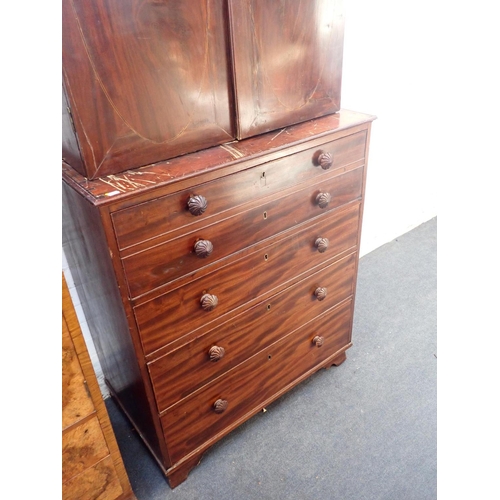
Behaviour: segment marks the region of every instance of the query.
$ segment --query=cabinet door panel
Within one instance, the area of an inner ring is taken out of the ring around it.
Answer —
[[[231,30],[237,115],[237,134],[239,139],[244,138],[334,112],[340,110],[340,99],[344,24],[342,0],[230,0]]]
[[[189,2],[145,0],[63,0],[63,65],[68,101],[85,165],[85,175],[91,178],[118,172],[225,142],[233,138],[231,122],[227,45],[228,40],[225,2],[221,0],[193,0]]]

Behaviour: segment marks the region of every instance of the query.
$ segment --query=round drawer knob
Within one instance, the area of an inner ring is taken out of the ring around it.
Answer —
[[[320,347],[323,345],[324,341],[324,337],[320,336],[315,336],[312,341],[315,346],[319,348]]]
[[[217,413],[222,413],[226,410],[228,406],[228,402],[227,400],[219,399],[213,404],[213,408],[216,414]]]
[[[215,362],[216,362],[223,358],[225,354],[225,349],[219,346],[214,346],[210,348],[209,353],[210,361]]]
[[[321,167],[322,169],[326,170],[330,168],[333,164],[333,155],[330,153],[321,151],[318,157],[318,163]]]
[[[208,240],[199,240],[195,243],[194,248],[194,250],[197,256],[201,258],[205,258],[207,257],[212,253],[213,249],[213,244]]]
[[[315,242],[315,247],[317,248],[318,252],[322,253],[326,251],[328,247],[329,243],[329,242],[328,238],[323,238],[319,237],[321,238],[317,238]]]
[[[198,216],[203,214],[207,208],[208,204],[206,198],[201,195],[194,195],[189,198],[187,205],[189,212],[194,216]]]
[[[201,297],[200,302],[201,306],[204,311],[211,311],[215,309],[215,308],[218,304],[218,297],[215,295],[209,294],[205,294]]]
[[[315,297],[316,295],[317,300],[321,301],[325,299],[327,295],[327,289],[323,287],[317,287],[314,293]]]
[[[316,197],[316,203],[320,208],[324,208],[328,205],[331,200],[331,195],[328,193],[319,193]]]

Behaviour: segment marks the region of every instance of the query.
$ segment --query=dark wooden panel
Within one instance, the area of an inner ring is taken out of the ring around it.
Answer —
[[[62,157],[64,161],[73,166],[77,171],[81,172],[85,171],[81,156],[77,138],[72,120],[66,95],[63,88],[62,95]]]
[[[84,172],[77,164],[71,165],[89,178],[112,174],[225,142],[233,139],[228,46],[226,3],[222,0],[192,0],[188,2],[173,0],[63,0],[63,70],[69,103],[85,166]]]
[[[354,254],[353,254],[313,274],[305,279],[260,303],[201,337],[149,364],[150,371],[160,412],[164,410],[225,372],[297,328],[329,309],[337,303],[349,297],[353,291],[355,262]],[[209,350],[215,346],[224,348],[224,356],[218,361],[210,361]],[[325,287],[328,292],[326,297],[320,301],[315,297],[314,292],[319,287]]]
[[[270,200],[256,207],[196,231],[122,259],[131,297],[136,297],[182,276],[202,268],[247,247],[354,200],[360,197],[363,177],[363,168],[358,168],[344,174],[325,180],[321,183],[276,199]],[[212,242],[213,252],[206,258],[199,258],[194,251],[195,244],[200,240]],[[331,201],[326,208],[320,208],[316,201],[317,196],[322,192],[331,194]]]
[[[156,454],[160,457],[160,445],[156,434],[153,414],[147,411],[149,403],[140,368],[113,268],[106,236],[103,228],[99,211],[63,182],[63,240],[65,253],[72,275],[106,380],[112,385],[118,397],[133,419],[134,423],[143,434]]]
[[[359,211],[359,205],[357,204],[321,220],[316,223],[286,237],[212,273],[206,275],[168,293],[138,306],[134,310],[144,350],[146,356],[195,329],[209,326],[214,320],[218,320],[226,314],[248,302],[254,300],[284,284],[299,280],[300,276],[317,266],[324,265],[339,253],[354,247],[357,242]],[[212,294],[218,297],[218,306],[212,311],[204,311],[199,302],[204,293]],[[318,252],[314,244],[318,237],[328,238],[330,243],[326,251],[322,253]]]
[[[194,450],[226,427],[260,406],[303,374],[349,344],[351,335],[352,301],[349,300],[333,310],[319,317],[304,327],[265,349],[222,377],[193,394],[165,413],[162,420],[172,459],[174,463],[188,453]],[[226,400],[229,407],[221,414],[214,412],[214,403],[220,399]],[[314,336],[324,336],[324,344],[318,348],[312,343]]]
[[[342,0],[230,0],[231,33],[238,122],[237,126],[239,139],[262,133],[295,123],[338,111],[340,107],[343,50],[344,24]]]
[[[325,144],[320,147],[306,150],[232,175],[167,196],[162,197],[112,214],[115,229],[119,245],[121,249],[169,232],[179,227],[199,223],[242,204],[279,191],[308,180],[316,178],[356,162],[363,161],[366,133],[360,132]],[[202,214],[192,215],[188,209],[188,200],[195,195],[204,197],[207,203],[206,209]],[[324,169],[319,166],[318,159],[322,152],[332,154],[332,166]]]

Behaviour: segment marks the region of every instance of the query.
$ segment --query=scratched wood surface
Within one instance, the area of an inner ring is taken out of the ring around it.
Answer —
[[[289,0],[229,0],[235,89],[237,108],[237,137],[241,139],[340,110],[344,24],[342,0],[309,0],[305,1]]]
[[[192,0],[188,2],[143,0],[62,0],[62,35],[64,88],[83,160],[79,162],[76,142],[70,140],[71,130],[67,118],[63,156],[66,161],[88,178],[112,174],[232,140],[231,96],[227,39],[227,14],[224,0]]]
[[[227,143],[198,152],[189,154],[140,168],[91,180],[84,177],[63,161],[62,166],[63,179],[95,205],[104,205],[123,200],[122,207],[135,204],[140,198],[131,198],[130,194],[139,195],[144,192],[144,201],[148,198],[147,192],[152,188],[164,187],[162,195],[192,186],[191,179],[196,176],[199,183],[213,180],[224,174],[230,174],[262,163],[262,156],[266,154],[266,161],[271,161],[307,148],[320,145],[332,139],[355,133],[361,130],[366,130],[368,122],[375,120],[374,116],[342,109],[338,113],[288,127],[249,139]]]
[[[366,132],[362,131],[324,144],[319,147],[298,152],[292,156],[288,156],[203,184],[140,204],[113,213],[113,222],[120,250],[170,232],[182,227],[205,225],[225,212],[227,217],[237,207],[263,197],[279,193],[292,186],[315,179],[320,180],[335,171],[357,162],[363,162],[366,137]],[[207,202],[206,210],[202,214],[193,215],[186,209],[188,201],[193,194],[204,196]],[[315,160],[322,151],[333,156],[333,163],[329,169],[322,169]]]

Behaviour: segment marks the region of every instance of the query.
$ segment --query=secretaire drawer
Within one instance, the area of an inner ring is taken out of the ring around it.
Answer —
[[[355,247],[358,233],[360,204],[358,203],[322,218],[316,223],[260,249],[242,259],[220,268],[185,285],[135,307],[134,311],[145,354],[148,355],[190,332],[202,327],[209,327],[211,322],[249,301],[258,297],[291,280],[297,281],[302,274],[315,267],[323,264],[340,253]]]
[[[113,222],[119,247],[123,249],[136,244],[168,233],[181,227],[197,223],[201,220],[209,222],[211,218],[245,203],[264,197],[305,181],[319,177],[324,174],[364,159],[366,133],[363,131],[325,144],[318,147],[309,149],[204,184],[112,213]]]
[[[356,259],[355,254],[351,254],[260,303],[200,337],[148,364],[159,412],[161,412],[223,373],[247,359],[293,330],[310,321],[333,306],[352,295],[353,291]]]
[[[220,260],[247,247],[323,214],[361,197],[363,178],[363,168],[358,168],[338,176],[326,179],[322,182],[282,197],[268,199],[261,205],[190,233],[123,258],[122,261],[131,297],[136,297]]]
[[[171,458],[175,462],[242,418],[259,409],[285,390],[298,379],[319,364],[350,344],[352,315],[352,301],[350,300],[331,310],[274,344],[266,348],[248,360],[180,402],[167,411],[162,417],[162,423]]]

